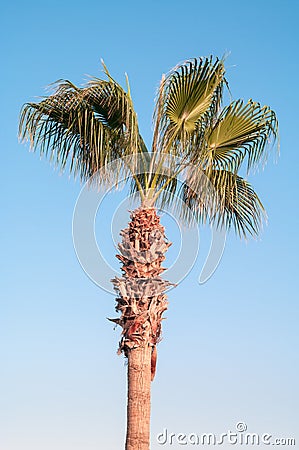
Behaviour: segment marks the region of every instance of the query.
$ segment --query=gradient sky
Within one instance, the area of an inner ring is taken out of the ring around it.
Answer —
[[[169,309],[158,357],[158,370],[152,391],[152,448],[183,448],[179,445],[159,446],[155,436],[165,428],[174,433],[220,433],[233,430],[238,421],[246,422],[249,432],[269,433],[276,437],[296,437],[299,449],[298,414],[298,151],[298,33],[299,5],[296,0],[213,1],[190,0],[184,4],[178,0],[110,2],[94,1],[84,2],[55,0],[47,3],[28,0],[7,2],[1,8],[2,100],[0,132],[2,151],[1,204],[0,234],[2,251],[0,333],[0,450],[113,450],[122,448],[125,433],[126,369],[123,357],[116,356],[120,331],[105,319],[114,316],[114,298],[91,282],[78,263],[72,243],[71,226],[73,210],[81,186],[66,174],[62,175],[17,141],[17,124],[22,104],[45,94],[45,87],[57,79],[65,78],[81,85],[89,75],[101,76],[100,58],[104,59],[114,77],[123,84],[128,72],[142,134],[149,145],[151,138],[151,121],[155,92],[162,74],[182,60],[197,56],[230,54],[226,61],[227,75],[234,98],[252,99],[271,106],[279,116],[281,155],[276,164],[272,155],[265,170],[249,177],[266,206],[269,221],[258,241],[241,242],[230,233],[220,267],[205,285],[199,285],[197,279],[208,251],[210,236],[208,231],[201,232],[201,246],[197,262],[185,281],[169,294]],[[99,216],[99,234],[107,258],[113,263],[114,248],[110,234],[110,216],[117,201],[115,195],[106,203],[107,211]],[[170,263],[179,248],[179,234],[173,222],[166,220],[168,238],[175,242],[170,255]]]

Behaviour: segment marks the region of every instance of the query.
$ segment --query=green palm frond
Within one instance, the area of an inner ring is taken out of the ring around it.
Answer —
[[[68,81],[59,81],[53,94],[38,103],[28,103],[23,108],[20,121],[20,137],[24,140],[29,139],[32,150],[39,148],[41,155],[49,156],[51,160],[55,159],[55,164],[63,169],[70,162],[70,171],[75,174],[79,173],[82,179],[87,179],[99,169],[115,159],[128,154],[147,151],[143,141],[139,134],[137,119],[130,96],[110,77],[107,81],[92,79],[85,88],[79,88]]]
[[[238,169],[245,158],[247,158],[247,169],[257,165],[260,161],[265,161],[267,156],[267,145],[271,137],[276,138],[278,131],[277,119],[275,113],[267,106],[262,106],[258,103],[251,100],[245,103],[241,100],[233,102],[223,110],[214,126],[206,131],[207,156],[215,168],[227,168],[234,171]]]
[[[196,124],[203,114],[207,112],[213,102],[217,99],[218,104],[220,91],[216,93],[216,89],[220,86],[223,80],[224,72],[223,62],[218,60],[213,63],[212,58],[189,61],[175,69],[166,80],[165,87],[167,94],[166,111],[166,115],[170,120],[170,122],[180,126],[181,125],[189,132],[194,131]]]
[[[211,170],[204,172],[201,175],[195,176],[184,183],[181,189],[181,195],[183,200],[186,204],[197,221],[206,223],[207,219],[210,223],[217,225],[220,228],[230,229],[232,226],[240,237],[245,237],[249,234],[256,237],[259,233],[264,219],[266,219],[266,214],[263,206],[259,198],[252,187],[246,180],[230,171],[222,170]]]
[[[94,77],[88,82],[87,86],[83,91],[83,97],[91,106],[96,117],[110,129],[121,132],[126,138],[127,146],[127,153],[131,154],[143,150],[139,147],[144,146],[144,142],[139,134],[137,116],[135,111],[130,93],[129,83],[127,77],[127,82],[128,92],[125,92],[121,86],[113,79],[102,61],[108,81]]]
[[[195,132],[199,132],[206,123],[208,119],[214,116],[218,110],[221,102],[224,79],[224,68],[223,61],[210,57],[190,60],[176,67],[162,80],[158,94],[157,105],[155,113],[155,135],[159,135],[160,139],[154,141],[153,152],[158,145],[164,152],[168,152],[171,148],[177,150],[178,145],[181,141],[185,150],[191,135]]]
[[[24,106],[21,114],[20,125],[20,136],[22,140],[30,140],[30,145],[33,150],[40,148],[40,154],[49,156],[52,161],[56,155],[55,163],[64,169],[70,154],[71,155],[70,168],[76,173],[80,170],[82,177],[87,168],[87,164],[88,156],[85,143],[86,139],[87,127],[90,127],[91,112],[87,109],[82,107],[82,97],[79,89],[67,81],[57,82],[57,87],[55,93],[47,98],[38,103],[29,103]],[[82,128],[84,135],[79,134]]]

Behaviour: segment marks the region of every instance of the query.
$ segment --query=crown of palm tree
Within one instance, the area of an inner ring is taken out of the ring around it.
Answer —
[[[131,190],[138,192],[144,204],[159,205],[178,203],[173,201],[178,196],[187,208],[180,209],[181,219],[188,223],[194,219],[201,221],[209,220],[221,227],[234,227],[240,236],[257,235],[266,211],[251,185],[237,173],[245,163],[247,171],[265,162],[269,151],[269,140],[277,137],[278,127],[275,113],[268,107],[252,101],[237,100],[222,108],[223,90],[226,84],[223,60],[210,57],[190,60],[178,65],[162,78],[158,92],[154,114],[154,130],[151,151],[148,150],[139,132],[137,116],[133,106],[128,79],[126,92],[112,77],[103,63],[107,80],[93,78],[81,89],[65,79],[56,82],[54,93],[38,102],[24,105],[20,122],[20,137],[24,140],[29,139],[32,150],[39,149],[41,155],[45,155],[63,170],[68,166],[70,171],[85,181],[102,169],[108,168],[110,162],[118,160],[120,169],[109,175],[108,179],[117,182],[121,172],[131,176]],[[207,184],[213,187],[213,196],[208,194]],[[97,178],[98,183],[107,183],[107,178]]]

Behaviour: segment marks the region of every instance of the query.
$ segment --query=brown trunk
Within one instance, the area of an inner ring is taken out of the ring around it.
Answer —
[[[148,450],[150,441],[150,401],[151,379],[151,358],[152,348],[147,345],[144,347],[140,347],[133,349],[128,352],[128,393],[127,416],[127,425],[126,450]]]
[[[157,354],[156,345],[161,338],[161,330],[162,314],[167,308],[165,290],[172,284],[159,277],[164,270],[161,265],[165,258],[164,254],[170,245],[165,238],[164,229],[154,207],[140,207],[131,213],[131,221],[128,228],[121,232],[122,243],[118,245],[121,254],[116,256],[122,263],[123,277],[111,280],[118,295],[116,309],[122,315],[118,318],[111,320],[123,328],[122,337],[119,347],[119,353],[123,353],[128,359],[128,394],[126,450],[149,450],[150,442],[150,384],[155,375]]]

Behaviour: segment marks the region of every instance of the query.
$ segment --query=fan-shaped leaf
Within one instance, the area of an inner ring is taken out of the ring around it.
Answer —
[[[248,169],[266,158],[266,146],[272,134],[276,138],[278,126],[275,113],[267,106],[263,106],[251,100],[244,104],[243,100],[239,100],[232,103],[222,111],[217,121],[210,131],[207,131],[207,145],[209,154],[212,155],[214,165],[217,167],[223,167],[232,170],[238,169],[243,160],[247,155],[248,161]]]

